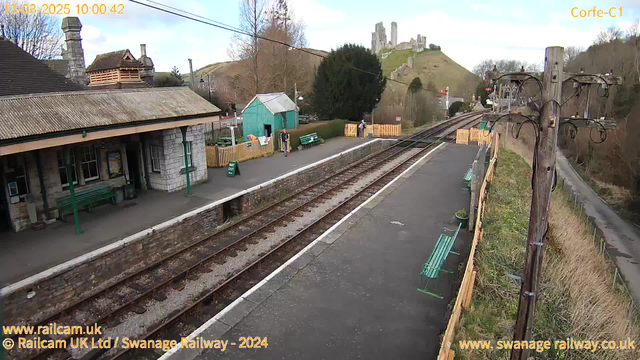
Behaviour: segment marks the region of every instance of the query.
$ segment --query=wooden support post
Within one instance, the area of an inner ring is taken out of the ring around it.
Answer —
[[[535,318],[535,307],[538,296],[538,287],[543,260],[544,244],[549,224],[549,211],[556,160],[557,137],[560,118],[560,107],[562,91],[562,81],[564,49],[560,47],[547,47],[545,54],[545,68],[543,81],[542,106],[539,122],[539,131],[536,141],[537,151],[534,151],[535,163],[530,217],[524,274],[520,294],[513,341],[530,341]],[[529,353],[529,349],[512,349],[510,360],[527,360]]]
[[[462,304],[464,309],[469,309],[470,306],[472,301],[473,288],[475,283],[476,273],[475,269],[472,273],[470,280],[467,287],[465,296]]]

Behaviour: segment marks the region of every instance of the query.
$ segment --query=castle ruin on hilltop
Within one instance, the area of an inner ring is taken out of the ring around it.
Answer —
[[[426,36],[417,35],[417,39],[412,39],[408,42],[397,43],[397,22],[391,22],[391,40],[387,42],[387,37],[383,22],[380,22],[375,25],[375,30],[372,34],[371,49],[372,53],[377,55],[381,53],[383,49],[391,49],[400,50],[411,49],[417,52],[423,51],[426,47]]]

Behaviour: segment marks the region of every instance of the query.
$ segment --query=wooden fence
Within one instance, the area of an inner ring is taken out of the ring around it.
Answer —
[[[469,141],[469,130],[465,129],[457,129],[456,132],[456,144],[459,144],[468,145]]]
[[[368,125],[365,129],[365,137],[367,137],[369,133],[373,133],[373,137],[377,137],[394,136],[398,137],[402,135],[402,130],[400,124],[376,124],[372,125]],[[356,137],[358,132],[358,124],[354,123],[346,123],[345,126],[345,136],[350,137]]]
[[[476,275],[476,270],[474,270],[474,260],[477,244],[482,241],[483,234],[482,227],[482,221],[484,214],[487,192],[487,184],[492,180],[496,165],[498,150],[498,145],[497,132],[494,132],[493,136],[492,157],[480,190],[478,204],[474,233],[469,256],[461,285],[456,298],[451,316],[441,344],[439,354],[437,360],[443,360],[454,359],[454,352],[451,347],[455,333],[455,328],[461,316],[462,309],[468,309],[471,304],[472,296]]]
[[[483,130],[475,128],[469,129],[460,129],[456,130],[456,144],[462,144],[467,145],[471,142],[477,142],[479,147],[484,144],[490,145],[492,138],[488,130]]]
[[[236,161],[240,162],[264,156],[269,154],[273,154],[273,136],[265,146],[260,145],[259,141],[246,142],[233,146],[226,147],[210,146],[206,146],[207,166],[210,167],[224,167],[228,165],[230,161]]]

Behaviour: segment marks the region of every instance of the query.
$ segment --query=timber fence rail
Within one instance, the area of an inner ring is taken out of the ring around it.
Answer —
[[[474,267],[474,261],[477,244],[482,241],[483,234],[482,227],[482,220],[484,215],[488,183],[492,180],[496,165],[498,153],[498,146],[497,131],[493,135],[492,156],[480,189],[473,237],[471,248],[458,294],[456,298],[451,316],[441,344],[437,360],[444,360],[453,359],[455,354],[451,347],[455,333],[455,328],[460,318],[463,308],[468,309],[471,303],[476,274]]]
[[[373,137],[378,137],[393,136],[398,137],[402,135],[402,129],[400,124],[376,124],[372,125],[368,124],[367,125],[364,136],[367,137],[369,133],[373,133]],[[344,135],[347,137],[357,137],[358,131],[358,123],[346,123],[345,126],[345,130]]]
[[[259,141],[246,142],[233,146],[224,147],[212,146],[206,146],[207,167],[224,167],[228,165],[230,161],[235,161],[240,162],[260,157],[274,153],[273,144],[273,136],[266,145],[260,145]]]

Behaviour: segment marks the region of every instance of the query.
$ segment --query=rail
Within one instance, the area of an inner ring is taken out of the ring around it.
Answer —
[[[385,177],[391,179],[420,159],[424,153],[437,145],[447,136],[456,129],[447,131],[435,141],[406,160],[396,165],[391,169],[379,176],[368,185],[351,195],[338,206],[298,231],[288,239],[278,245],[212,290],[205,294],[168,320],[156,326],[139,339],[148,339],[161,334],[172,334],[166,329],[175,323],[180,322],[182,317],[190,313],[196,309],[208,306],[208,304],[235,302],[235,298],[218,298],[214,296],[227,290],[234,282],[243,280],[252,286],[258,277],[251,276],[251,272],[264,272],[264,268],[276,268],[288,258],[286,255],[280,263],[270,259],[280,251],[287,253],[296,253],[286,249],[292,243],[297,248],[301,249],[313,241],[310,237],[305,241],[297,241],[306,234],[312,234],[316,237],[329,228],[347,213],[361,202],[354,203],[355,199],[363,196],[365,200],[388,182],[384,182]],[[123,357],[134,349],[120,349],[107,358],[114,359]],[[236,289],[228,291],[238,297],[242,292]],[[441,127],[426,130],[430,132],[440,131]],[[455,123],[460,123],[468,118],[458,118]],[[146,352],[143,357],[151,356],[153,354]],[[338,215],[333,221],[328,219]],[[451,122],[443,125],[451,126]],[[139,358],[134,353],[133,358]],[[321,224],[326,220],[328,224]],[[301,208],[309,203],[305,203]]]
[[[129,310],[136,304],[157,293],[160,289],[185,278],[194,272],[201,270],[201,265],[226,251],[231,251],[261,232],[265,228],[283,220],[287,216],[299,210],[319,198],[331,193],[341,186],[350,182],[363,173],[383,164],[387,161],[408,150],[412,144],[418,142],[425,137],[444,131],[448,131],[447,135],[456,130],[444,130],[462,123],[478,114],[472,114],[467,117],[454,118],[450,121],[441,123],[414,135],[402,139],[392,146],[378,151],[356,162],[334,175],[321,180],[262,209],[235,223],[231,223],[220,231],[185,248],[164,257],[137,272],[130,275],[116,283],[88,297],[79,300],[71,305],[39,322],[35,325],[44,325],[63,318],[82,305],[122,286],[130,285],[138,279],[172,260],[178,259],[189,252],[198,254],[203,253],[195,264],[185,266],[186,270],[181,271],[151,288],[141,292],[109,312],[105,315],[97,316],[97,320],[92,322],[103,324]],[[243,225],[246,225],[253,220],[260,225],[234,241],[223,243],[222,248],[210,255],[211,248],[204,245],[216,236],[223,239],[227,231],[231,234]],[[309,199],[303,199],[303,203],[285,211],[281,214],[274,210],[282,204],[298,196],[311,194],[316,187],[320,190],[321,186],[327,186],[331,189],[321,191],[320,194]],[[47,357],[53,352],[57,352],[52,349],[46,349],[41,352],[26,354],[29,359]],[[276,218],[270,218],[264,214],[277,214]],[[332,181],[339,181],[335,185],[328,186]],[[259,215],[267,218],[260,220]],[[441,141],[444,137],[440,137],[437,141]]]

